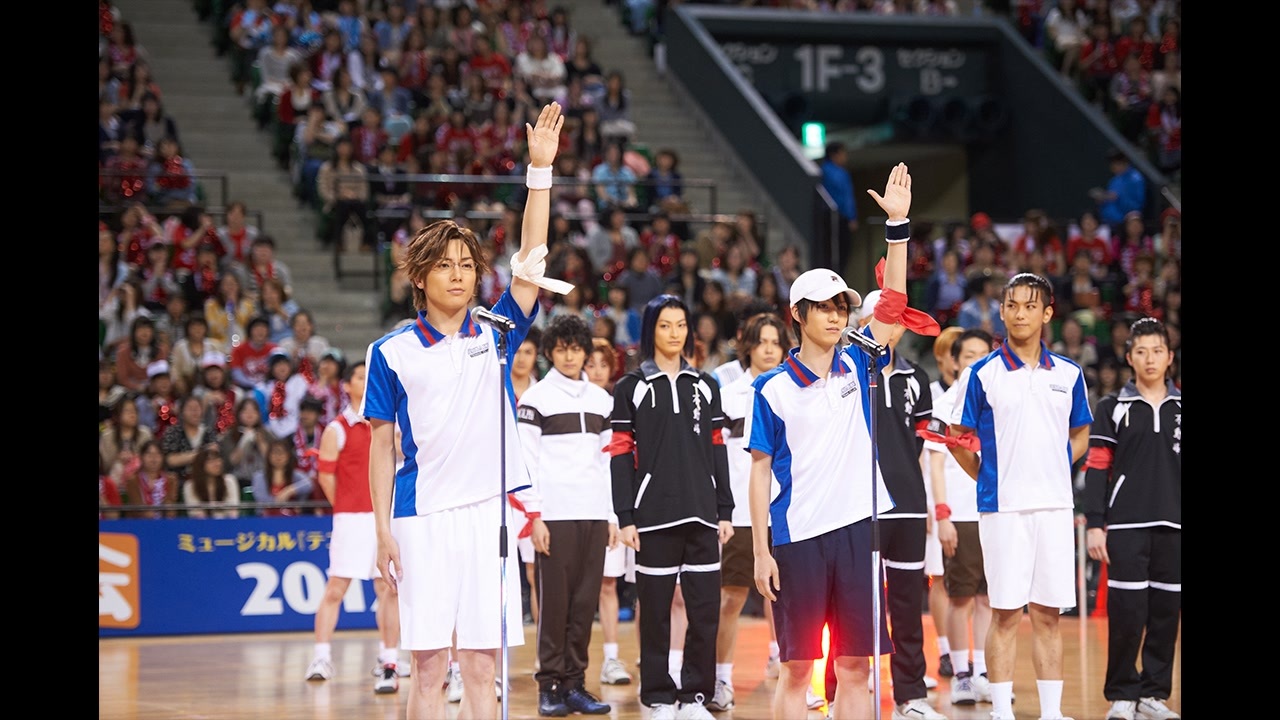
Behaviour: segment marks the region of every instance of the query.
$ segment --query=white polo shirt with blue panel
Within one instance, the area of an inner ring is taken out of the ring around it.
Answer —
[[[868,382],[870,358],[855,346],[835,352],[828,376],[820,378],[798,360],[798,348],[791,350],[780,366],[753,380],[755,391],[747,447],[769,455],[780,490],[770,505],[773,545],[782,545],[812,538],[872,517],[871,479],[872,463]],[[878,467],[876,471],[876,511],[883,514],[894,506]],[[888,358],[879,359],[877,370],[883,368]]]
[[[1050,351],[1042,343],[1039,361],[1033,365],[1026,364],[1005,345],[969,366],[967,383],[957,383],[959,393],[951,423],[972,429],[981,442],[981,462],[977,480],[977,504],[979,513],[1074,508],[1070,429],[1093,423],[1082,369],[1070,359]]]
[[[396,422],[401,434],[400,441],[405,460],[396,472],[392,517],[418,516],[460,507],[498,496],[504,484],[509,493],[531,487],[522,457],[516,419],[516,401],[510,375],[511,361],[537,315],[537,305],[527,317],[507,289],[491,310],[513,320],[517,327],[506,335],[506,366],[501,365],[497,352],[498,332],[467,315],[458,334],[447,336],[432,327],[421,312],[415,321],[376,340],[366,352],[367,378],[361,415],[368,418]],[[499,436],[505,423],[505,478]],[[504,412],[499,418],[501,391]]]

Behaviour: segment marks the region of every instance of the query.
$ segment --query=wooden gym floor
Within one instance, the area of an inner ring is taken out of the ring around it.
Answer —
[[[331,647],[336,676],[325,682],[307,682],[302,678],[312,657],[313,639],[311,632],[140,638],[103,638],[99,640],[99,719],[104,720],[398,720],[406,715],[402,694],[375,695],[372,689],[377,647],[375,631],[338,631]],[[1065,687],[1062,702],[1063,714],[1078,720],[1102,720],[1109,706],[1101,693],[1106,661],[1106,620],[1063,617]],[[736,708],[716,715],[723,720],[767,720],[775,681],[764,678],[769,629],[761,618],[742,617],[734,669]],[[532,676],[534,627],[524,626],[526,644],[511,649],[509,719],[538,719],[536,686]],[[598,682],[602,638],[596,624],[586,687],[613,705],[613,720],[644,720],[649,714],[637,698],[638,685],[601,687]],[[1031,655],[1030,621],[1025,618],[1020,629],[1014,707],[1018,720],[1036,720],[1039,711]],[[989,720],[991,707],[988,703],[965,707],[951,705],[947,679],[928,695],[933,706],[952,720]],[[620,655],[638,681],[636,624],[622,622],[619,633]],[[887,655],[881,661],[883,720],[893,716]],[[1180,644],[1170,708],[1181,710]],[[926,648],[936,647],[932,621],[925,615]],[[937,653],[929,652],[929,674],[936,677]],[[458,705],[450,705],[447,720],[458,719]],[[810,711],[808,720],[822,720],[821,711]]]

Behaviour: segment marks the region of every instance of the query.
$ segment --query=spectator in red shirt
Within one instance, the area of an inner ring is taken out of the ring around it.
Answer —
[[[443,125],[437,130],[436,139],[436,149],[445,151],[452,157],[457,157],[459,152],[465,148],[474,154],[475,146],[475,130],[468,125],[465,113],[461,108],[454,108],[449,115],[447,124]]]
[[[1024,232],[1013,244],[1013,265],[1020,271],[1026,271],[1028,267],[1027,257],[1033,250],[1039,250],[1043,253],[1047,272],[1057,277],[1066,271],[1066,263],[1062,244],[1057,231],[1050,222],[1046,214],[1042,210],[1033,209],[1026,213],[1024,219]]]
[[[1111,36],[1110,28],[1105,22],[1095,18],[1089,32],[1089,39],[1082,45],[1079,64],[1080,74],[1081,92],[1088,101],[1101,105],[1109,101],[1109,88],[1112,77],[1119,71],[1120,65]]]
[[[468,64],[472,72],[478,73],[485,81],[485,85],[489,93],[495,98],[505,97],[512,78],[512,67],[508,59],[494,50],[491,40],[485,35],[479,35],[475,38],[474,47],[474,52],[468,60]]]
[[[1156,44],[1146,31],[1146,19],[1140,16],[1135,16],[1129,21],[1127,34],[1117,39],[1115,43],[1115,50],[1118,61],[1122,63],[1129,55],[1136,55],[1145,70],[1151,71],[1155,70],[1156,52]]]
[[[270,326],[268,321],[260,316],[256,316],[247,323],[246,340],[233,348],[230,355],[230,365],[232,380],[240,387],[251,390],[267,376],[267,359],[277,346],[269,341]]]
[[[365,166],[376,166],[380,149],[391,141],[389,134],[384,128],[382,122],[382,113],[375,107],[366,107],[361,114],[361,123],[351,130],[350,134],[353,147],[353,158]]]
[[[1112,262],[1112,256],[1111,247],[1108,241],[1100,236],[1099,232],[1100,224],[1095,214],[1091,211],[1084,211],[1079,218],[1078,229],[1072,234],[1068,242],[1066,253],[1067,258],[1074,258],[1078,252],[1086,252],[1089,256],[1092,265],[1102,268],[1109,266]]]

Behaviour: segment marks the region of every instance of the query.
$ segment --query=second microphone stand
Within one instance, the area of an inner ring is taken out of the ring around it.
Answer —
[[[873,581],[872,585],[873,633],[873,646],[874,650],[872,666],[874,720],[880,720],[882,715],[881,700],[881,598],[883,586],[878,511],[878,421],[877,391],[880,373],[878,359],[888,354],[889,348],[870,341],[851,342],[842,339],[842,344],[848,343],[856,346],[872,359],[868,375],[869,407],[871,449],[871,514]]]
[[[507,335],[500,329],[496,329],[494,333],[496,337],[496,347],[500,370],[498,377],[499,381],[500,473],[500,530],[499,545],[500,567],[501,621],[501,681],[503,690],[501,698],[501,720],[509,720],[509,649],[507,616],[508,610],[507,575],[508,541],[508,527],[507,523],[508,505],[506,475],[506,436],[507,432],[506,411]]]

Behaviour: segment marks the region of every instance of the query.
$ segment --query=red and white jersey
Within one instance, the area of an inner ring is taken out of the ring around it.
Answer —
[[[369,473],[369,452],[371,440],[371,426],[351,406],[347,406],[332,425],[337,431],[338,449],[333,506],[333,512],[372,512]]]

